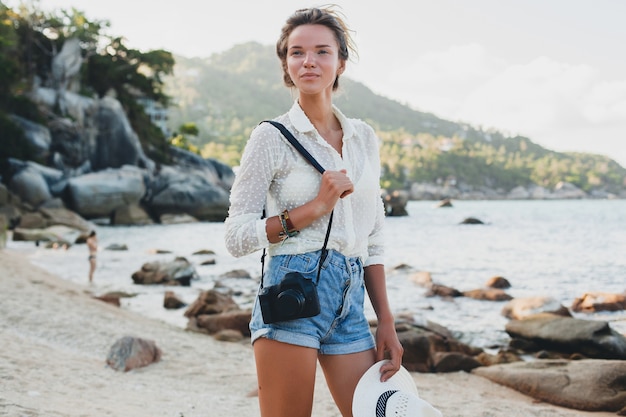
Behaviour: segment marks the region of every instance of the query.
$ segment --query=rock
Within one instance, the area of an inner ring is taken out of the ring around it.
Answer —
[[[522,358],[516,353],[510,350],[499,350],[495,355],[483,352],[476,356],[476,360],[484,366],[493,366],[491,365],[510,363],[522,361]]]
[[[451,200],[452,199],[446,198],[441,200],[437,203],[436,208],[448,208],[453,207]]]
[[[121,206],[114,209],[110,217],[110,225],[144,225],[153,224],[154,222],[146,211],[137,203],[132,203],[127,205]]]
[[[191,263],[186,259],[182,257],[176,257],[173,261],[167,262],[162,262],[158,261],[146,263],[142,265],[141,270],[137,271],[132,274],[132,279],[135,284],[149,285],[154,284],[176,285],[189,286],[192,279],[198,278],[197,272]]]
[[[126,251],[128,250],[128,246],[125,244],[112,243],[105,247],[105,250],[116,251]]]
[[[510,191],[507,196],[508,199],[516,200],[527,199],[530,197],[530,193],[525,187],[521,186],[517,186]]]
[[[581,199],[587,197],[587,195],[584,191],[572,184],[567,182],[560,182],[555,186],[554,193],[556,198],[563,199]]]
[[[491,278],[485,283],[485,287],[491,288],[506,289],[510,288],[511,286],[510,282],[505,278],[500,276],[495,276]]]
[[[50,132],[46,127],[23,118],[15,115],[9,115],[9,117],[15,124],[21,128],[24,134],[24,137],[32,150],[34,159],[40,160],[44,160],[49,156],[50,146],[52,141]]]
[[[62,225],[84,232],[88,232],[96,228],[93,223],[89,222],[74,212],[65,208],[40,208],[39,212],[42,214],[48,226]]]
[[[246,337],[250,336],[249,324],[251,317],[251,310],[235,310],[217,314],[201,314],[194,317],[194,320],[190,320],[191,325],[188,324],[188,329],[193,330],[195,328],[200,330],[209,334],[216,334],[226,330],[234,330],[239,332]],[[195,320],[195,326],[192,325]]]
[[[476,218],[470,217],[466,218],[459,224],[477,225],[481,225],[485,223],[484,222]]]
[[[106,363],[115,370],[126,372],[138,368],[147,366],[160,361],[163,352],[157,347],[154,341],[131,336],[125,336],[116,341],[111,348],[106,359]]]
[[[452,372],[470,369],[482,365],[474,357],[481,353],[481,349],[472,347],[461,342],[454,338],[451,332],[439,325],[429,322],[405,321],[396,321],[396,330],[400,341],[404,349],[403,364],[409,371],[420,372]]]
[[[35,207],[52,198],[49,187],[44,178],[36,169],[27,166],[25,169],[23,169],[14,175],[9,182],[9,189],[20,197],[25,202]]]
[[[209,290],[201,293],[198,297],[189,307],[184,313],[185,317],[195,317],[201,315],[206,315],[217,314],[239,309],[239,307],[231,297],[215,290]]]
[[[68,187],[72,207],[82,216],[88,218],[108,218],[113,214],[115,209],[132,204],[138,204],[147,191],[144,179],[144,172],[138,168],[130,166],[126,166],[120,169],[109,169],[76,177],[69,180]]]
[[[593,320],[584,320],[542,313],[519,320],[511,320],[505,327],[507,333],[514,339],[526,341],[527,347],[535,350],[543,350],[554,351],[571,354],[578,353],[590,358],[607,359],[617,359],[626,360],[626,337],[611,329],[607,322]]]
[[[602,411],[613,412],[624,410],[626,406],[626,362],[614,360],[598,360],[588,359],[578,361],[556,360],[540,360],[477,368],[472,371],[473,374],[481,376],[500,384],[516,390],[541,401],[572,409],[597,412]]]
[[[433,285],[432,277],[430,272],[423,271],[419,271],[414,273],[410,275],[409,279],[416,284],[423,287],[429,287]]]
[[[93,119],[97,132],[95,147],[91,157],[91,167],[95,171],[120,168],[126,165],[145,168],[151,171],[154,167],[154,163],[145,156],[138,137],[134,131],[120,102],[114,98],[107,96],[97,101],[97,106],[94,113]]]
[[[166,291],[164,294],[164,301],[163,305],[165,309],[178,309],[187,306],[187,304],[183,301],[172,291]]]
[[[426,297],[440,296],[443,297],[458,297],[463,296],[463,293],[458,290],[454,288],[438,284],[432,284],[429,290],[426,294]]]
[[[121,306],[120,297],[115,295],[103,294],[105,295],[98,296],[94,296],[93,298],[115,306],[120,307]]]
[[[513,297],[503,291],[503,290],[495,288],[489,288],[485,289],[479,289],[464,291],[463,294],[466,297],[475,299],[479,300],[496,301],[507,301],[512,299]]]
[[[30,212],[22,215],[19,220],[17,227],[21,229],[43,229],[47,227],[47,223],[42,214],[38,212]]]
[[[549,313],[562,316],[571,316],[569,310],[553,297],[535,296],[537,297],[516,298],[510,301],[502,308],[501,313],[505,318],[519,320],[540,313]]]
[[[210,178],[206,176],[206,171],[183,167],[168,167],[164,166],[149,186],[153,193],[146,200],[146,205],[156,218],[166,214],[186,214],[200,220],[213,221],[223,221],[227,216],[229,204],[229,192],[212,182]]]
[[[13,232],[13,241],[32,241],[36,242],[40,241],[45,242],[52,242],[54,243],[72,245],[69,243],[75,240],[71,237],[76,234],[76,231],[64,226],[53,226],[43,229],[27,229],[15,228]]]
[[[241,269],[237,270],[232,270],[222,274],[218,277],[223,279],[226,278],[250,279],[252,278],[248,271]]]
[[[576,312],[592,313],[602,311],[619,311],[626,310],[626,293],[621,294],[601,292],[592,292],[585,294],[581,297],[575,299],[572,305],[571,309]]]
[[[409,197],[408,192],[401,190],[395,190],[390,193],[385,193],[383,196],[383,201],[385,209],[386,216],[407,216],[408,214],[406,207],[408,203]]]
[[[433,355],[433,372],[439,373],[454,372],[460,372],[458,371],[468,372],[483,365],[476,359],[466,354],[458,352],[435,352]]]
[[[202,250],[198,250],[191,254],[194,255],[216,255],[215,251],[208,249],[200,249]]]

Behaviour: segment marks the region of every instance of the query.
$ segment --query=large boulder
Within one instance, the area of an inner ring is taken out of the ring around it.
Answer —
[[[410,371],[426,373],[431,372],[447,372],[468,371],[482,365],[476,357],[482,353],[482,349],[467,345],[457,340],[449,330],[442,326],[431,322],[418,322],[407,316],[401,316],[396,323],[396,329],[398,337],[404,349],[403,366]]]
[[[189,286],[192,279],[197,279],[198,275],[193,265],[186,259],[182,257],[177,257],[172,261],[166,262],[156,261],[143,264],[140,270],[133,273],[131,277],[135,284],[150,285],[156,284]]]
[[[552,297],[544,296],[537,296],[533,297],[514,298],[502,307],[501,313],[505,318],[519,320],[540,313],[550,313],[563,316],[571,316],[568,309],[558,300]]]
[[[143,170],[133,166],[125,166],[119,169],[109,169],[84,175],[70,179],[68,187],[72,208],[85,218],[110,217],[115,209],[131,204],[138,204],[146,192],[146,187]]]
[[[229,192],[212,181],[207,175],[206,171],[192,168],[163,166],[150,186],[151,193],[145,204],[156,218],[164,214],[187,214],[199,220],[216,221],[223,221],[227,216],[229,204]]]
[[[513,339],[510,344],[522,345],[528,350],[542,350],[555,351],[570,354],[580,354],[590,358],[626,360],[626,338],[611,328],[607,322],[592,320],[584,320],[550,314],[542,313],[519,320],[513,320],[507,323],[505,330]]]
[[[26,167],[12,177],[9,183],[9,188],[22,199],[21,200],[29,204],[33,207],[36,207],[48,200],[52,199],[49,187],[42,175],[36,170],[30,167]]]
[[[91,167],[96,171],[108,168],[119,168],[125,165],[141,166],[150,170],[154,169],[154,163],[145,156],[138,137],[132,128],[124,110],[119,101],[111,97],[104,97],[99,102],[94,117],[94,124],[97,129],[96,145],[91,158]]]
[[[589,359],[576,361],[558,360],[538,360],[530,362],[518,362],[474,369],[472,373],[486,378],[532,397],[538,400],[564,407],[587,411],[596,411],[619,412],[622,416],[626,410],[626,361],[608,360],[595,360]]]
[[[50,132],[46,127],[23,118],[12,114],[10,117],[13,122],[22,129],[24,136],[34,153],[33,155],[36,159],[43,160],[47,158],[50,152],[51,138]]]

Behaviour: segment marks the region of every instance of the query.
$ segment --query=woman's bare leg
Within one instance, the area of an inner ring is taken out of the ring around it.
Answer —
[[[268,339],[260,338],[254,342],[254,353],[256,362],[261,416],[266,417],[310,417],[312,412],[313,398],[317,360],[317,350],[309,348],[283,343]]]
[[[328,387],[343,417],[352,417],[352,400],[355,389],[358,382],[362,376],[375,362],[375,349],[352,354],[340,355],[320,355],[319,360],[325,375]]]

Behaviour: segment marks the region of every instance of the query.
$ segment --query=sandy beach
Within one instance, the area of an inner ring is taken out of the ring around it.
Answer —
[[[251,347],[248,342],[238,343],[220,342],[207,335],[189,332],[165,323],[144,317],[94,299],[87,282],[83,286],[65,281],[29,263],[28,255],[11,249],[0,250],[0,372],[0,416],[22,417],[117,416],[150,417],[259,416],[257,398],[249,394],[255,390],[256,379]],[[616,415],[612,413],[592,413],[567,409],[540,402],[480,377],[465,373],[443,374],[414,374],[420,396],[440,409],[445,417],[606,417]],[[164,353],[159,363],[125,373],[116,371],[106,366],[105,361],[110,348],[116,340],[127,335],[153,340]],[[319,371],[313,417],[339,417]]]

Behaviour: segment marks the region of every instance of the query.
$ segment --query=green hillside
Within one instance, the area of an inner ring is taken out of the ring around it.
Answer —
[[[445,182],[450,180],[472,187],[509,190],[519,185],[526,186],[533,184],[552,187],[561,181],[570,182],[586,191],[597,189],[616,193],[625,188],[626,169],[606,157],[588,154],[560,153],[543,148],[524,137],[507,137],[496,131],[484,131],[467,124],[457,123],[439,118],[432,114],[416,111],[398,102],[375,94],[363,84],[342,77],[341,90],[335,101],[345,114],[368,121],[377,131],[382,140],[381,157],[384,170],[383,185],[390,188],[403,188],[414,182]],[[231,165],[237,165],[243,148],[251,130],[259,121],[282,114],[290,107],[293,100],[290,90],[283,86],[281,69],[273,47],[252,42],[236,46],[227,51],[204,59],[177,57],[173,76],[165,79],[166,91],[171,97],[170,127],[175,131],[180,131],[180,126],[186,123],[196,124],[198,135],[185,138],[206,157],[213,157]]]

